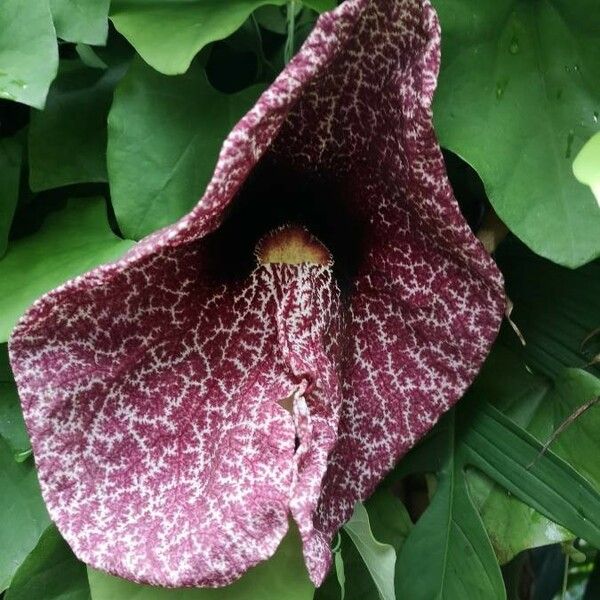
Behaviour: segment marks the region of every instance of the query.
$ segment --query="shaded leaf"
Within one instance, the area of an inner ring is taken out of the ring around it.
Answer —
[[[58,52],[53,23],[47,0],[37,0],[33,2],[22,2],[22,0],[3,0],[0,12],[0,97],[19,102],[38,108],[43,108],[49,87],[56,74],[58,65]]]
[[[597,117],[600,104],[600,63],[596,58],[600,53],[600,37],[595,34],[600,27],[600,15],[596,0],[544,0],[536,3],[488,0],[435,0],[442,24],[442,67],[434,111],[437,132],[443,145],[461,156],[476,169],[485,184],[488,196],[500,218],[534,251],[558,263],[572,267],[584,264],[600,254],[600,212],[591,191],[573,177],[571,162],[582,145],[600,126]]]
[[[10,138],[0,139],[0,259],[6,251],[11,224],[18,199],[21,161],[21,145],[17,140]]]
[[[90,44],[105,44],[108,32],[108,13],[110,0],[50,0],[50,6],[57,36],[69,42],[78,42]]]
[[[474,599],[489,600],[505,598],[503,579],[494,552],[479,515],[469,496],[464,475],[464,466],[456,447],[460,442],[457,438],[456,417],[452,412],[438,428],[437,449],[429,455],[431,461],[428,470],[438,472],[438,485],[430,505],[417,523],[403,546],[396,575],[398,597],[414,600],[449,599]],[[427,576],[419,577],[414,575],[422,572],[425,564],[427,568]],[[443,440],[443,450],[439,452],[440,440]]]
[[[36,546],[21,565],[14,576],[9,589],[6,593],[5,600],[88,600],[90,596],[89,586],[85,564],[77,560],[70,548],[62,538],[54,525],[50,525],[43,533]]]
[[[514,334],[507,330],[501,331],[500,341],[509,347],[535,372],[554,378],[562,372],[565,367],[588,367],[597,346],[592,342],[582,346],[583,340],[600,325],[600,260],[575,270],[564,268],[536,256],[515,240],[509,239],[496,251],[496,259],[505,276],[507,293],[515,305],[511,317],[521,331],[527,344],[523,348]],[[596,374],[600,374],[598,367],[589,369]]]
[[[142,2],[134,0],[112,0],[110,17],[117,30],[132,44],[143,59],[151,66],[162,73],[172,75],[186,72],[194,56],[208,43],[225,38],[237,30],[253,11],[260,6],[268,4],[283,5],[285,0],[197,0],[182,2],[161,2],[154,0]]]
[[[576,369],[565,370],[554,382],[526,371],[524,364],[510,350],[498,345],[491,354],[469,394],[483,401],[489,401],[543,443],[550,439],[556,429],[578,408],[600,393],[600,380],[587,372]],[[525,549],[571,539],[575,537],[569,531],[555,524],[477,471],[468,471],[468,480],[473,498],[482,516],[500,562],[506,562]],[[588,458],[600,452],[600,409],[592,408],[577,419],[559,435],[550,447],[600,489],[600,468]]]
[[[102,198],[87,199],[70,200],[65,208],[49,215],[40,230],[34,234],[10,243],[5,257],[0,261],[0,279],[3,283],[3,293],[0,297],[0,342],[6,341],[12,328],[25,309],[42,294],[71,278],[88,270],[97,265],[117,258],[132,246],[132,242],[116,238],[107,224],[105,203]]]
[[[15,462],[12,452],[4,440],[0,438],[0,501],[0,566],[0,592],[7,589],[16,571],[36,545],[42,533],[50,523],[43,501],[41,497],[34,467],[31,460],[24,464]]]
[[[391,545],[380,542],[374,537],[369,520],[369,516],[363,504],[358,501],[351,519],[343,526],[346,532],[356,547],[376,586],[381,600],[395,600],[394,577],[396,558],[396,551]]]
[[[138,239],[159,228],[175,221],[189,211],[202,195],[213,171],[222,142],[234,124],[252,106],[263,87],[256,86],[232,95],[221,94],[208,83],[203,68],[196,62],[184,76],[168,77],[155,72],[138,59],[117,88],[109,119],[108,166],[113,205],[121,230],[126,237]]]
[[[78,183],[107,181],[106,165],[107,117],[115,85],[124,73],[124,67],[120,66],[103,71],[86,67],[79,61],[61,61],[59,75],[50,89],[45,110],[32,116],[29,132],[29,153],[30,185],[33,191],[38,191]]]
[[[0,345],[0,437],[4,438],[16,460],[18,460],[30,451],[30,444],[22,414],[20,402],[16,386],[13,380],[8,358],[8,354],[7,343]]]
[[[268,600],[311,600],[315,591],[308,577],[301,550],[299,535],[293,527],[284,539],[273,557],[250,570],[240,579],[230,586],[214,589],[195,589],[191,588],[169,589],[140,585],[88,568],[88,574],[92,600],[180,600]]]
[[[328,11],[334,9],[337,5],[336,0],[302,0],[302,3],[306,6],[318,12],[323,12]]]

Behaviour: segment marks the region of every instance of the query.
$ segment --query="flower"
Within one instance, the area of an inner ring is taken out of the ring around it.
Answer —
[[[226,139],[213,178],[199,204],[179,222],[146,238],[121,259],[74,279],[36,301],[16,327],[10,342],[10,353],[44,495],[50,514],[77,555],[92,566],[132,580],[167,586],[218,586],[230,583],[251,566],[271,556],[285,534],[290,514],[298,525],[310,578],[319,585],[330,567],[332,536],[350,515],[356,501],[367,497],[394,464],[462,394],[480,367],[497,332],[505,306],[501,275],[465,222],[454,199],[432,127],[431,104],[439,63],[439,28],[433,8],[424,0],[351,0],[321,18],[304,47]]]

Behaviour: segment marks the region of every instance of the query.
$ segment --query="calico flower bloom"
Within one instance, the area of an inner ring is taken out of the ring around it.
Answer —
[[[167,586],[220,586],[232,582],[253,565],[271,556],[286,533],[290,516],[297,522],[311,579],[319,585],[331,564],[330,542],[359,499],[365,499],[394,464],[463,393],[476,374],[498,330],[505,302],[500,274],[461,216],[449,185],[432,127],[431,104],[439,63],[439,26],[428,0],[348,0],[340,8],[322,17],[300,52],[226,139],[211,183],[197,206],[177,223],[146,238],[118,262],[102,266],[45,295],[32,306],[15,329],[9,347],[44,496],[51,515],[78,556],[90,565],[129,579]]]

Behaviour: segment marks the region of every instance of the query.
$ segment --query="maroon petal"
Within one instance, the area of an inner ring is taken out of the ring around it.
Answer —
[[[432,127],[430,106],[439,64],[439,32],[433,8],[423,0],[350,0],[321,19],[301,51],[226,140],[213,178],[200,204],[178,223],[145,239],[121,260],[73,280],[37,301],[17,326],[11,340],[11,356],[45,498],[51,514],[78,555],[95,566],[132,579],[165,585],[223,585],[272,553],[286,530],[288,511],[298,521],[311,578],[319,584],[330,565],[329,541],[357,501],[366,497],[394,463],[459,398],[476,373],[498,330],[504,304],[501,276],[463,220],[452,195]],[[284,218],[300,219],[332,250],[335,265],[264,265],[252,270],[252,248],[260,237]],[[291,396],[293,415],[279,404]]]
[[[94,285],[83,294],[64,295],[59,304],[39,303],[26,330],[13,338],[11,349],[42,488],[51,515],[79,557],[90,564],[129,579],[168,586],[226,585],[249,567],[272,555],[287,530],[290,499],[296,487],[315,490],[308,499],[297,496],[298,511],[310,525],[330,449],[334,445],[340,402],[336,372],[323,341],[333,346],[338,297],[330,267],[313,265],[260,265],[243,283],[205,288],[194,264],[195,252],[191,250],[173,257],[172,268],[131,267],[113,277],[109,288]],[[319,389],[328,400],[337,396],[337,403],[327,402],[323,431],[306,433],[307,404],[314,405],[307,388]],[[291,396],[301,427],[279,403]],[[295,452],[295,430],[299,430],[301,452]],[[316,457],[303,446],[315,443]]]

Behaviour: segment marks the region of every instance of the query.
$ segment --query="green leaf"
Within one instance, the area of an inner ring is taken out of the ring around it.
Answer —
[[[7,248],[8,238],[14,213],[18,199],[21,162],[21,144],[16,140],[12,138],[0,139],[0,259],[4,254]]]
[[[77,560],[70,548],[60,535],[55,526],[52,525],[45,530],[36,546],[18,569],[5,596],[5,600],[89,600],[90,593],[85,564]]]
[[[49,215],[40,230],[34,234],[11,243],[5,256],[0,262],[0,279],[3,284],[3,292],[0,296],[0,342],[6,341],[12,328],[25,309],[39,296],[69,279],[105,262],[115,260],[134,244],[130,241],[122,240],[113,234],[107,223],[105,201],[101,198],[70,200],[65,208]]]
[[[496,252],[496,258],[505,276],[507,293],[514,305],[512,318],[525,338],[526,346],[522,347],[515,335],[506,328],[501,334],[501,342],[510,347],[534,371],[553,378],[559,375],[565,367],[587,367],[594,357],[594,343],[583,344],[584,340],[599,326],[600,311],[598,301],[600,297],[600,261],[596,261],[576,270],[572,270],[560,267],[536,256],[514,240],[506,240]],[[591,368],[593,372],[600,375],[600,370]]]
[[[284,5],[287,0],[197,0],[162,2],[155,0],[140,2],[136,0],[112,0],[110,17],[117,30],[132,44],[143,59],[156,70],[169,75],[180,74],[186,72],[196,54],[205,46],[211,42],[225,38],[237,30],[255,9],[266,4]]]
[[[88,568],[88,574],[90,585],[92,600],[268,600],[313,600],[314,588],[309,579],[302,554],[298,532],[292,527],[271,559],[258,565],[249,571],[240,579],[230,586],[214,589],[194,589],[190,588],[170,589],[140,585]]]
[[[554,382],[528,372],[515,354],[498,345],[488,359],[481,373],[469,393],[482,401],[489,400],[504,413],[543,442],[548,441],[554,432],[571,414],[600,394],[600,380],[589,373],[578,369],[565,369]],[[481,514],[500,562],[505,563],[524,549],[572,539],[573,534],[549,520],[477,471],[469,471],[468,478],[472,495]],[[552,444],[550,448],[600,489],[600,467],[589,459],[600,451],[600,408],[593,407],[580,416],[564,430]]]
[[[216,91],[208,82],[203,69],[196,61],[186,74],[178,77],[167,77],[156,72],[137,59],[117,88],[113,105],[109,115],[108,166],[112,200],[119,226],[126,237],[138,239],[163,226],[172,223],[189,211],[201,197],[213,171],[222,142],[234,124],[252,105],[263,87],[255,86],[235,94],[227,95]]]
[[[24,3],[20,0],[2,0],[2,10],[0,10],[0,97],[19,102],[38,108],[43,108],[49,87],[57,72],[58,60],[58,52],[53,23],[47,0],[38,0]]]
[[[596,33],[600,28],[600,13],[597,9],[597,0],[543,0],[533,3],[521,0],[434,0],[442,25],[442,67],[434,109],[436,128],[442,145],[457,153],[475,168],[485,184],[488,196],[499,216],[515,234],[537,253],[565,266],[577,267],[600,255],[600,212],[591,191],[574,178],[570,164],[582,144],[600,127],[597,116],[600,104],[600,39]]]
[[[573,163],[573,172],[575,176],[580,182],[589,186],[600,208],[600,131],[589,139],[581,149],[577,155]],[[598,120],[598,113],[596,112],[593,117]]]
[[[8,588],[15,572],[37,543],[42,533],[50,523],[43,501],[41,497],[34,467],[31,462],[18,464],[14,459],[12,452],[4,440],[0,438],[0,500],[0,565],[0,593]]]
[[[29,150],[30,184],[32,190],[38,191],[77,183],[107,181],[106,162],[107,118],[115,86],[124,73],[125,66],[118,66],[104,71],[87,67],[77,60],[61,61],[59,75],[50,90],[45,110],[32,115],[29,133]]]
[[[431,503],[408,537],[402,549],[396,574],[397,597],[414,600],[453,599],[492,600],[505,598],[503,581],[496,558],[480,517],[469,496],[464,473],[465,466],[457,452],[458,440],[454,411],[439,425],[435,444],[428,445],[433,449],[429,457],[430,463],[428,471],[436,471],[440,460],[437,489]],[[418,576],[425,567],[427,571],[427,576]],[[404,466],[410,468],[408,463]]]
[[[110,0],[50,0],[50,6],[57,35],[65,41],[101,45],[105,44],[108,32],[108,15]]]
[[[552,451],[542,452],[542,445],[531,435],[491,405],[486,404],[478,411],[474,411],[465,422],[462,440],[465,464],[477,467],[507,490],[550,519],[562,525],[595,546],[600,546],[600,491]]]
[[[379,542],[373,535],[367,511],[362,503],[358,502],[350,520],[345,524],[344,528],[359,552],[376,586],[382,600],[395,600],[394,579],[396,552],[393,546]]]
[[[305,6],[314,10],[320,13],[328,11],[334,9],[337,5],[336,0],[302,0],[302,2]]]
[[[23,419],[20,402],[16,386],[13,380],[8,358],[8,352],[6,343],[0,346],[0,435],[8,444],[16,460],[20,462],[20,458],[31,449],[29,439]]]
[[[438,472],[437,489],[430,505],[411,532],[401,551],[396,574],[398,597],[460,599],[464,598],[505,599],[503,583],[490,540],[469,494],[465,478],[466,470],[474,466],[506,490],[553,521],[562,525],[596,546],[600,541],[600,492],[568,464],[550,450],[542,451],[543,447],[535,438],[476,394],[470,393],[459,406],[445,417],[434,433],[404,459],[394,474],[395,479],[413,472]],[[410,577],[425,562],[428,566],[428,578]]]

